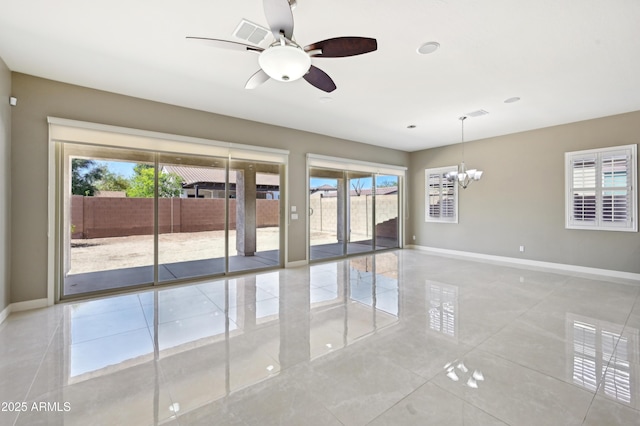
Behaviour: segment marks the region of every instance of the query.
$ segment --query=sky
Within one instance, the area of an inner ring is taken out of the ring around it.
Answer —
[[[310,187],[313,188],[321,186],[326,184],[336,188],[337,183],[337,179],[321,178],[310,178]],[[393,184],[397,184],[397,177],[391,176],[380,176],[376,178],[378,186],[387,182],[392,182]],[[362,189],[370,189],[372,184],[372,180],[368,178],[364,178],[360,179],[361,186],[362,184]]]
[[[108,161],[103,163],[107,165],[108,169],[112,172],[123,176],[126,178],[131,178],[134,174],[133,169],[136,163],[126,162]]]

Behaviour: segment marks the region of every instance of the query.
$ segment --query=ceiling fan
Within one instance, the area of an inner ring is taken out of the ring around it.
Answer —
[[[311,58],[332,58],[353,56],[371,52],[377,49],[377,39],[361,37],[338,37],[321,41],[302,47],[294,41],[293,36],[294,23],[292,10],[297,0],[263,0],[264,12],[275,41],[265,49],[257,46],[225,40],[200,37],[187,37],[188,40],[197,41],[215,47],[236,50],[254,52],[259,54],[258,61],[261,69],[252,75],[245,85],[245,89],[254,89],[271,78],[275,80],[286,82],[294,81],[302,78],[315,87],[326,92],[331,92],[336,89],[336,85],[330,77],[323,71],[311,64]]]

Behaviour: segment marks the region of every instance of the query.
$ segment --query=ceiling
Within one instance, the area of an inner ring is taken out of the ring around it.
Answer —
[[[498,0],[405,0],[401,2],[373,0],[299,0],[294,12],[296,42],[303,45],[338,36],[376,37],[378,51],[348,58],[314,58],[313,63],[332,77],[338,89],[328,95],[302,80],[284,83],[271,80],[251,91],[243,88],[249,77],[259,69],[257,54],[212,48],[185,40],[185,36],[209,37],[239,41],[232,35],[242,18],[267,27],[261,0],[193,0],[186,2],[159,0],[60,0],[0,0],[0,55],[12,71],[161,102],[367,143],[410,151],[461,142],[459,117],[482,108],[490,114],[465,121],[465,137],[467,141],[632,111],[640,110],[640,0],[544,0],[530,1]],[[430,40],[440,43],[440,49],[429,55],[418,55],[417,48]],[[510,97],[521,97],[517,103],[504,103]]]

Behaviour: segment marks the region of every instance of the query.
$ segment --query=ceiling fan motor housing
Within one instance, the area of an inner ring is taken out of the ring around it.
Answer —
[[[307,53],[299,47],[288,44],[286,45],[275,45],[268,48],[261,53],[258,59],[260,66],[264,71],[270,77],[276,80],[285,82],[298,80],[306,74],[311,66],[311,59]]]

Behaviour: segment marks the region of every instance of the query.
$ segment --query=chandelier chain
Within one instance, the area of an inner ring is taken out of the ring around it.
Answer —
[[[462,154],[462,161],[464,164],[464,120],[468,117],[464,116],[462,116],[459,118],[461,122],[461,128]]]

